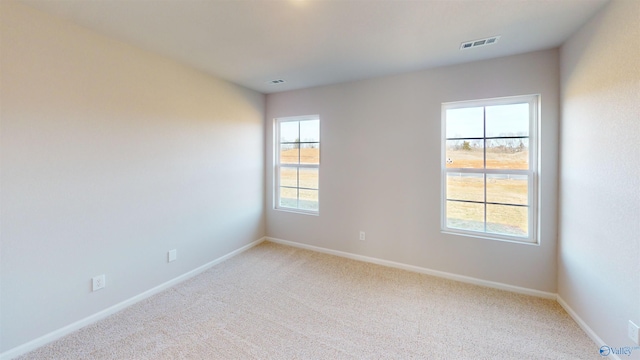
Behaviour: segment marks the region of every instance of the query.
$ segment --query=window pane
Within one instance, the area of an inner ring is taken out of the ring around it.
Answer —
[[[318,143],[312,143],[308,144],[301,144],[300,157],[300,163],[307,164],[319,164],[320,148],[319,150],[320,144]]]
[[[320,151],[320,122],[318,118],[308,118],[302,121],[300,117],[277,119],[278,138],[277,149],[278,191],[277,207],[314,211],[318,210],[319,173]]]
[[[299,134],[299,122],[295,121],[288,122],[280,122],[280,142],[298,142],[300,137]]]
[[[446,184],[447,185],[446,194],[447,199],[452,200],[458,200],[479,201],[484,202],[484,178],[483,174],[453,173],[447,173]]]
[[[522,104],[517,104],[493,106],[486,106],[486,137],[522,136],[529,136],[529,103],[520,103]]]
[[[447,201],[446,206],[447,226],[453,228],[484,232],[484,204],[469,203],[452,201]]]
[[[452,109],[446,110],[446,138],[478,138],[484,136],[484,107],[476,107],[474,108],[468,108]]]
[[[487,174],[487,180],[486,190],[487,196],[487,202],[501,203],[505,204],[528,205],[528,175]]]
[[[290,188],[280,187],[280,206],[283,207],[298,208],[298,189],[294,188]]]
[[[298,187],[298,168],[281,167],[280,172],[280,186],[293,187]]]
[[[280,164],[298,164],[299,160],[299,144],[280,144]]]
[[[319,120],[310,120],[308,121],[300,121],[300,142],[320,142],[320,137]]]
[[[503,205],[495,205],[487,204],[487,232],[500,234],[520,236],[524,237],[528,236],[528,207],[523,207]]]
[[[483,140],[447,140],[445,152],[446,160],[446,168],[477,168],[481,169],[484,168]]]
[[[300,176],[299,185],[300,188],[314,189],[318,189],[319,179],[319,170],[315,168],[300,168],[299,171]]]
[[[299,208],[303,210],[309,210],[318,211],[318,190],[309,190],[299,189],[300,198],[299,203]]]
[[[486,157],[488,169],[529,169],[529,139],[492,139],[487,141],[487,152]]]

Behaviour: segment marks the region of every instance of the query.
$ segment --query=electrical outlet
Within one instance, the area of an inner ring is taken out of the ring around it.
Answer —
[[[106,286],[105,275],[103,274],[101,275],[99,275],[92,278],[92,291],[96,291],[101,289],[105,287]]]
[[[364,231],[360,231],[359,234],[359,240],[364,241],[365,241],[365,233]]]
[[[628,335],[635,343],[640,345],[639,326],[634,323],[630,320],[629,319],[628,326]]]
[[[176,260],[177,258],[177,250],[175,249],[168,251],[168,262],[171,262]]]

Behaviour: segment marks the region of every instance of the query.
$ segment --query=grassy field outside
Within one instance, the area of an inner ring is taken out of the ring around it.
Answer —
[[[448,173],[446,179],[446,195],[448,200],[478,201],[483,202],[493,202],[507,205],[482,204],[452,201],[447,201],[446,207],[447,227],[478,231],[485,231],[485,215],[486,217],[486,232],[520,236],[527,236],[529,229],[528,223],[529,207],[516,205],[528,205],[528,175],[486,174],[486,186],[484,174],[480,173]],[[486,160],[488,169],[529,169],[528,150],[520,151],[506,151],[502,149],[487,149]],[[463,149],[447,148],[446,153],[447,160],[446,168],[484,169],[484,153],[482,148]]]
[[[305,210],[318,210],[319,202],[319,173],[318,169],[310,168],[294,168],[283,166],[280,171],[280,206],[298,208]],[[308,147],[300,149],[296,148],[292,149],[281,150],[280,155],[280,164],[319,164],[319,148],[314,148]]]
[[[487,149],[487,169],[504,169],[525,170],[529,168],[528,157],[529,159],[529,153],[527,149],[520,151],[506,152],[497,150]],[[484,154],[482,148],[474,148],[470,150],[461,150],[448,147],[446,150],[446,158],[450,160],[446,165],[447,168],[473,168],[484,169]]]

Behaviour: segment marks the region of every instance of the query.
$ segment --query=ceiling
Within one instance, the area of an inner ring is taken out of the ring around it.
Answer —
[[[603,6],[609,0],[368,0],[333,1],[301,0],[165,0],[161,1],[115,0],[92,1],[84,0],[23,0],[22,2],[120,40],[163,55],[224,79],[264,93],[270,93],[368,78],[504,56],[557,47]],[[501,35],[497,44],[460,51],[461,42]],[[273,85],[269,81],[281,78],[285,83]]]

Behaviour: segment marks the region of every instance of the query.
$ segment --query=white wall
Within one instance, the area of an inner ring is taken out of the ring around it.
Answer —
[[[271,237],[463,275],[552,293],[556,293],[557,177],[559,102],[559,66],[557,49],[533,53],[356,82],[267,95],[266,152],[267,235]],[[441,103],[445,102],[539,93],[542,99],[541,134],[541,233],[540,246],[527,245],[442,234],[440,230],[440,191]],[[320,114],[321,124],[320,216],[292,214],[273,209],[273,118],[309,114]],[[366,231],[367,241],[358,240],[358,230]]]
[[[626,333],[628,319],[640,324],[640,27],[640,2],[634,1],[614,1],[568,40],[561,49],[562,98],[561,155],[560,185],[561,189],[559,257],[559,294],[590,327],[611,347],[638,346],[628,339]]]
[[[1,238],[1,353],[139,294],[264,236],[264,139],[263,134],[264,96],[116,41],[10,1],[1,1]],[[90,277],[106,273],[107,288],[94,293],[90,292]],[[177,248],[178,261],[167,264],[167,250]]]

